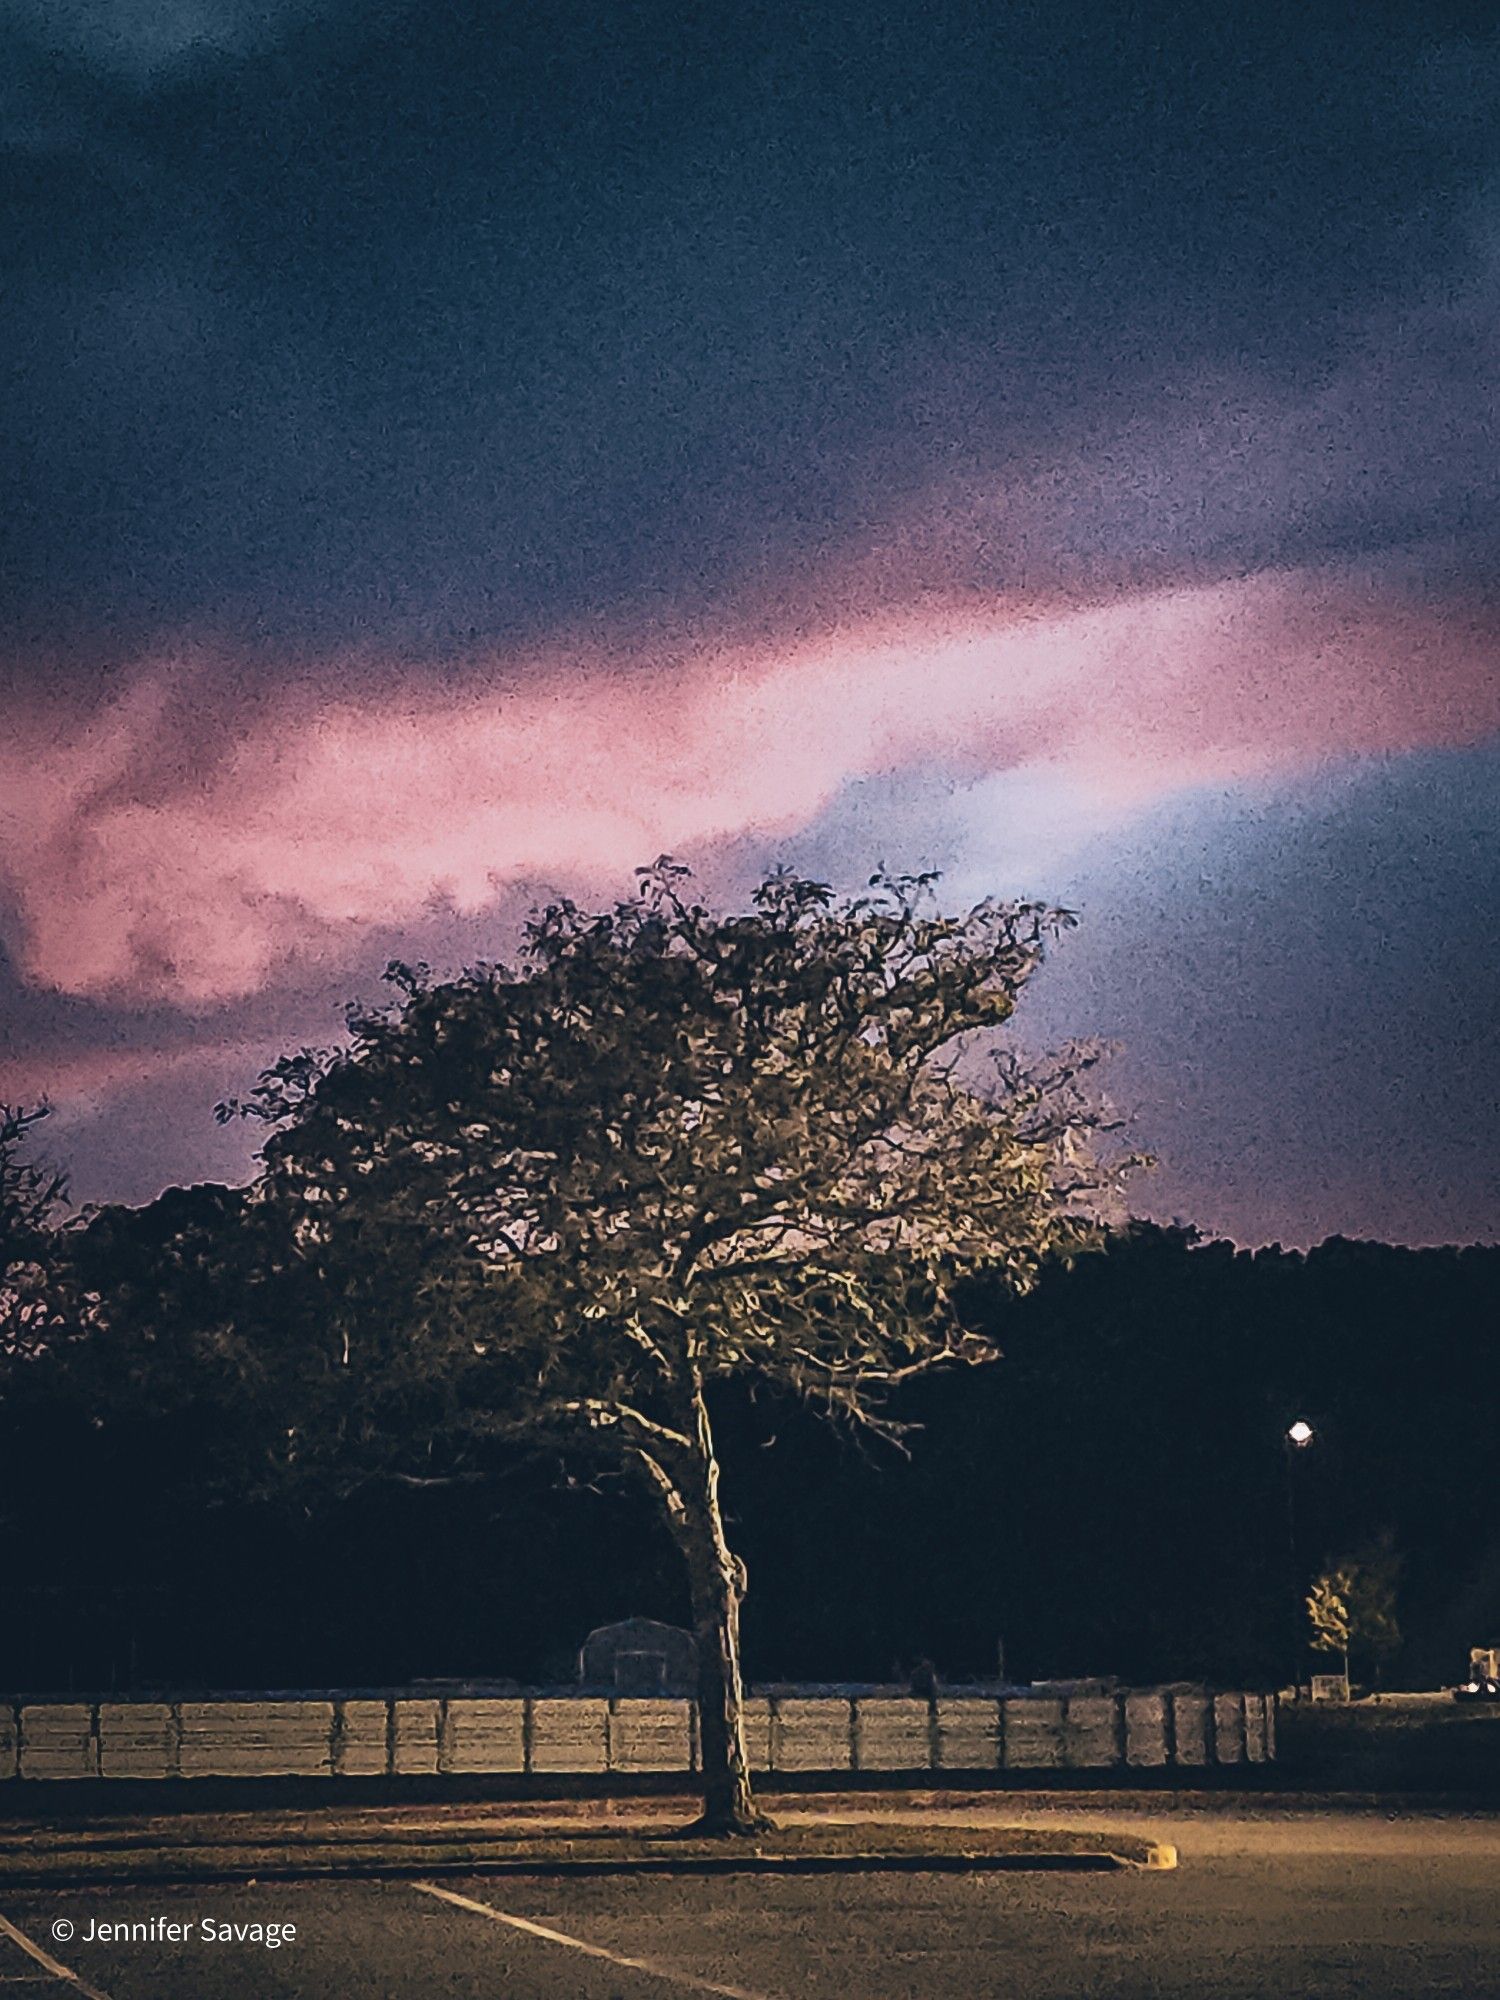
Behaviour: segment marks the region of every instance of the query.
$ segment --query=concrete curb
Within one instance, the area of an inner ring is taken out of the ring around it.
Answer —
[[[385,1854],[324,1852],[295,1858],[251,1850],[217,1856],[169,1850],[117,1851],[90,1856],[53,1855],[40,1865],[0,1866],[0,1888],[82,1887],[128,1884],[195,1885],[242,1881],[406,1878],[425,1876],[597,1877],[632,1874],[675,1875],[898,1873],[1169,1871],[1179,1866],[1175,1845],[1113,1833],[1098,1836],[1098,1846],[942,1852],[901,1851],[899,1845],[846,1852],[675,1854],[658,1850],[642,1855],[549,1855],[460,1848],[446,1852],[398,1850]]]

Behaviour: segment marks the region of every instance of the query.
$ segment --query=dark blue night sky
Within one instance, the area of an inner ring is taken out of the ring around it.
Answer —
[[[1117,1040],[1112,1090],[1161,1164],[1139,1206],[1244,1239],[1492,1240],[1499,1232],[1496,886],[1500,43],[1489,7],[738,6],[348,6],[337,0],[2,0],[0,64],[0,449],[8,481],[0,534],[0,1097],[55,1102],[48,1138],[84,1198],[146,1199],[167,1181],[248,1171],[246,1132],[214,1126],[210,1107],[287,1044],[326,1041],[393,951],[449,964],[502,951],[526,905],[554,890],[608,898],[665,848],[729,900],[778,859],[851,885],[876,863],[943,868],[945,896],[1040,893],[1082,915],[1029,1000],[1026,1033]]]

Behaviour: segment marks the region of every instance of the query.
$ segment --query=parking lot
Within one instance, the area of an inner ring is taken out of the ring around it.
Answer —
[[[1265,1809],[1178,1817],[1168,1809],[1118,1819],[1176,1841],[1183,1861],[1176,1872],[601,1877],[563,1880],[444,1877],[424,1882],[352,1880],[17,1891],[0,1897],[0,1983],[22,1995],[55,1989],[103,2000],[531,2000],[659,2000],[704,1993],[730,2000],[1063,2000],[1063,1996],[1320,2000],[1331,1995],[1500,2000],[1500,1818],[1338,1811],[1292,1814]],[[1028,1819],[1106,1825],[1111,1815],[1096,1809]],[[134,1935],[107,1934],[117,1924],[143,1927]]]
[[[21,1890],[0,1899],[0,1982],[21,1996],[58,1990],[103,2000],[312,2000],[659,2000],[710,1993],[728,2000],[955,2000],[1135,1996],[1367,1996],[1500,1998],[1500,1819],[1349,1811],[1291,1814],[1264,1807],[1177,1816],[1165,1805],[1147,1818],[1123,1813],[1117,1823],[1173,1838],[1183,1862],[1173,1874],[852,1874],[828,1876],[639,1876],[534,1880],[441,1877],[431,1882],[262,1882],[220,1887]],[[1108,1811],[1015,1814],[1039,1824],[1109,1824]]]

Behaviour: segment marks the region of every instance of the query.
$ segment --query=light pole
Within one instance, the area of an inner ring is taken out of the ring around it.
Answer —
[[[1300,1691],[1304,1655],[1302,1585],[1298,1558],[1295,1461],[1314,1443],[1316,1433],[1312,1425],[1300,1417],[1289,1425],[1283,1437],[1288,1546],[1294,1618],[1291,1654],[1292,1670],[1291,1684],[1295,1695]]]

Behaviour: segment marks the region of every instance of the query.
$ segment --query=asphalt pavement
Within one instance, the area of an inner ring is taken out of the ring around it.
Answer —
[[[1145,1812],[1031,1812],[1011,1800],[1006,1816],[1044,1825],[1115,1824],[1175,1841],[1182,1859],[1177,1872],[589,1878],[549,1880],[444,1877],[439,1881],[344,1881],[11,1892],[0,1898],[0,2000],[58,1992],[60,2000],[524,2000],[676,2000],[707,1993],[728,2000],[1142,2000],[1320,2000],[1358,1996],[1500,2000],[1500,1817],[1339,1811],[1178,1813],[1165,1803]],[[118,1924],[144,1927],[140,1934],[108,1934]]]

